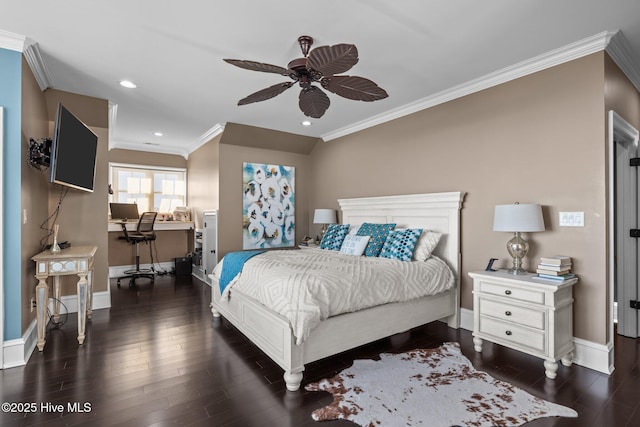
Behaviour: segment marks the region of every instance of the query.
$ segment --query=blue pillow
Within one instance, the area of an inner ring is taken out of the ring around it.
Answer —
[[[331,224],[328,228],[324,235],[320,244],[320,249],[324,249],[333,250],[339,251],[344,240],[349,230],[350,224]]]
[[[387,239],[379,256],[382,258],[396,259],[402,261],[411,261],[416,244],[422,232],[422,229],[408,229],[404,230],[396,230],[392,232]]]
[[[357,236],[370,236],[370,239],[365,250],[364,255],[370,257],[377,257],[380,253],[390,232],[395,228],[396,224],[394,223],[385,224],[363,223],[359,228],[357,232]]]

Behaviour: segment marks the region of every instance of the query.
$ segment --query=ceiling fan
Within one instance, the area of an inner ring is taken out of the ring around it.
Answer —
[[[239,101],[237,105],[244,105],[269,99],[281,94],[297,82],[301,88],[299,96],[299,107],[306,116],[314,118],[322,117],[330,105],[330,101],[327,95],[317,86],[312,83],[318,83],[323,88],[335,94],[349,99],[370,102],[388,97],[387,92],[372,81],[363,77],[343,75],[335,75],[348,71],[358,62],[358,52],[356,46],[352,44],[339,44],[331,46],[321,46],[310,50],[313,40],[311,36],[302,36],[297,38],[304,57],[290,61],[286,68],[274,65],[252,61],[231,59],[223,59],[228,63],[249,70],[278,74],[289,77],[293,80],[274,85],[251,94]]]

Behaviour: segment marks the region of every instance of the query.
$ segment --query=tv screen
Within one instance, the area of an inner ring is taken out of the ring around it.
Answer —
[[[97,150],[98,138],[87,126],[61,104],[59,104],[56,116],[51,154],[50,182],[67,186],[77,189],[92,192],[94,188],[94,180]]]

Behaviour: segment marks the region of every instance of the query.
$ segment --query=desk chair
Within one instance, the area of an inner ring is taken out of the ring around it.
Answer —
[[[117,285],[119,288],[121,279],[129,278],[129,287],[135,286],[135,280],[140,277],[149,278],[154,284],[155,274],[153,267],[150,269],[140,269],[140,264],[139,247],[141,242],[147,244],[157,238],[154,229],[154,225],[157,214],[156,212],[144,212],[139,218],[135,232],[129,232],[126,228],[126,224],[122,223],[123,235],[118,238],[125,240],[131,244],[135,245],[136,252],[135,259],[136,270],[128,270],[124,272],[125,275],[117,278]]]

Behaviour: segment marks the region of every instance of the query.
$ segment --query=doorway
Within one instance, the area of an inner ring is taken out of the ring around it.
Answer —
[[[608,117],[609,141],[609,207],[610,211],[609,240],[609,261],[610,303],[609,307],[610,339],[612,343],[614,334],[614,318],[617,308],[617,333],[624,336],[636,338],[640,335],[640,310],[634,306],[640,305],[639,272],[638,268],[639,262],[638,238],[631,237],[632,231],[639,228],[638,219],[639,197],[638,166],[632,166],[632,159],[638,159],[638,131],[614,111],[609,111]]]

